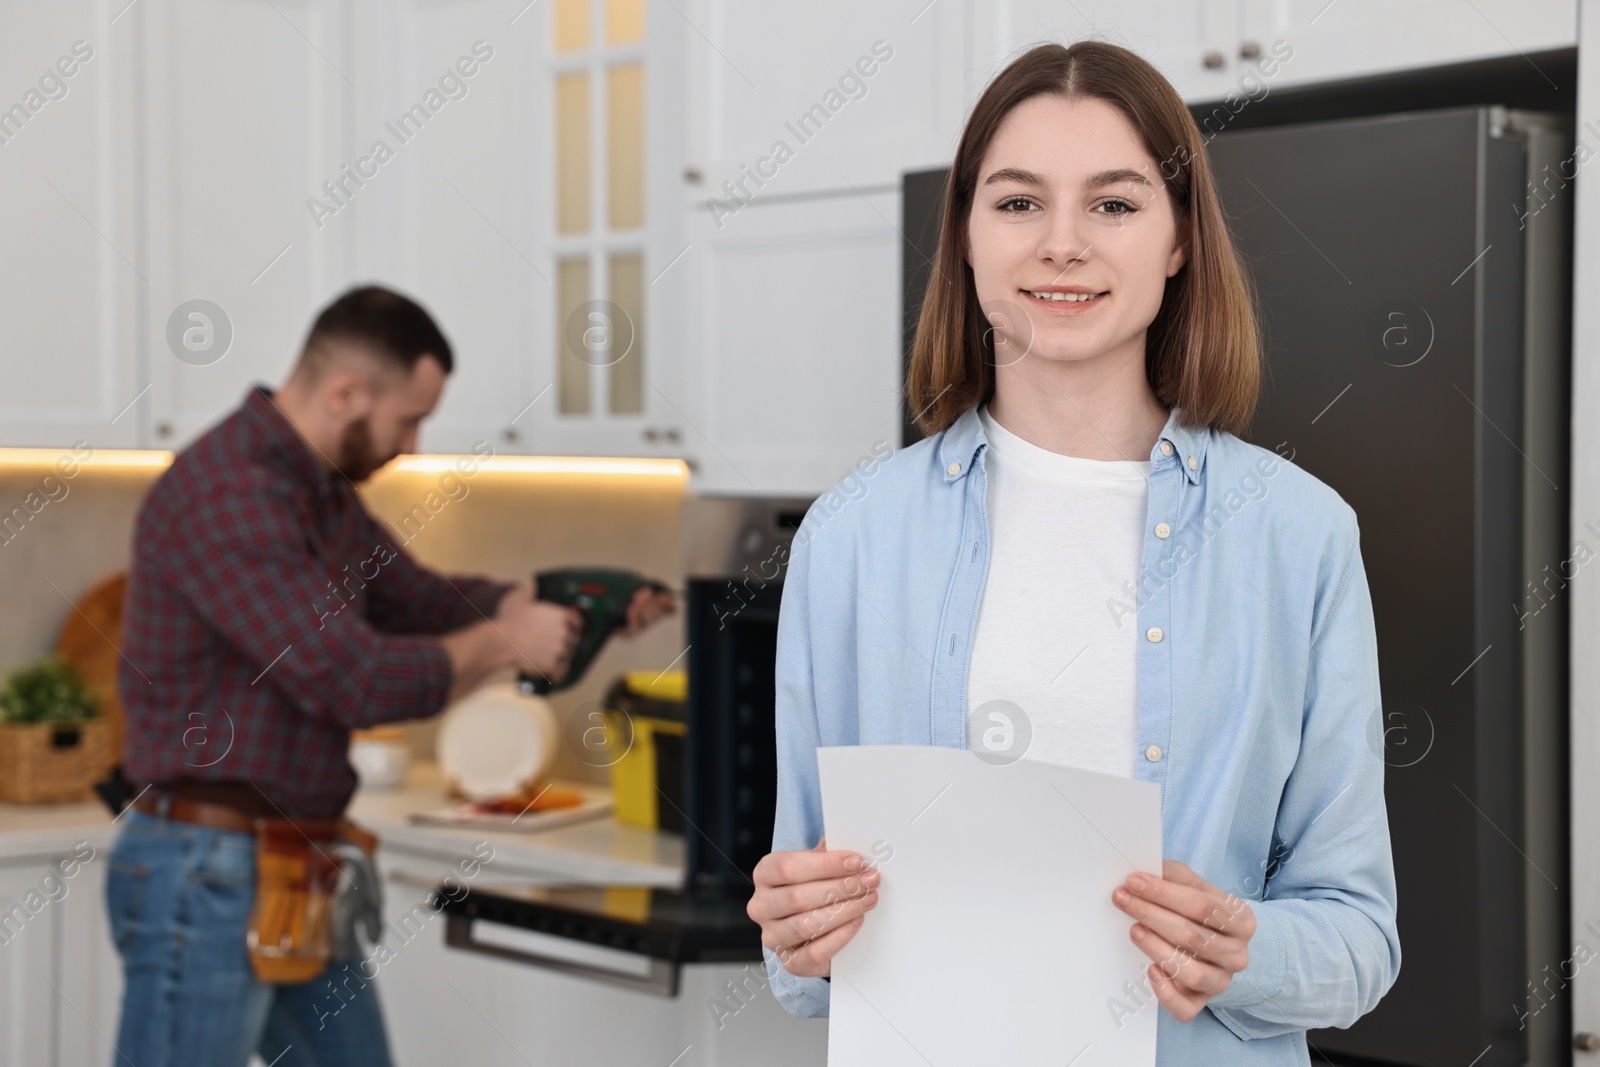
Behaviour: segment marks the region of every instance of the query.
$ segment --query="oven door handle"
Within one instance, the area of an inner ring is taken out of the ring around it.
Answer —
[[[446,915],[446,942],[448,946],[482,953],[504,959],[536,965],[552,970],[665,997],[676,997],[679,987],[679,966],[676,962],[628,953],[646,964],[638,974],[540,952],[534,945],[507,943],[532,933],[510,925],[452,912]],[[489,940],[474,936],[474,924],[484,924],[486,930],[505,931],[508,935]],[[604,947],[609,952],[621,951]],[[557,935],[542,934],[543,938]]]

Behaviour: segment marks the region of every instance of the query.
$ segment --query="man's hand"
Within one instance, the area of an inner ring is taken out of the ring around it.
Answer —
[[[496,612],[497,616],[505,613],[510,605],[534,599],[534,587],[531,581],[521,581],[513,584],[497,603]]]
[[[1194,1019],[1212,997],[1224,991],[1248,962],[1247,944],[1257,928],[1253,910],[1242,898],[1229,894],[1201,878],[1181,861],[1163,860],[1163,878],[1136,873],[1113,893],[1114,904],[1136,919],[1129,935],[1154,962],[1147,969],[1156,995],[1169,1012],[1183,1022]]]
[[[535,600],[531,583],[514,584],[498,601],[494,618],[484,620],[440,638],[452,665],[452,685],[449,700],[453,702],[506,668],[537,674],[556,682],[565,676],[581,629],[582,617],[580,610]]]
[[[493,623],[497,632],[509,648],[513,663],[522,670],[537,673],[554,682],[560,681],[567,670],[583,625],[583,615],[579,609],[534,599],[531,584],[520,583],[501,598]]]
[[[670,591],[657,591],[647,587],[642,587],[636,591],[629,604],[625,625],[618,631],[622,636],[631,637],[636,635],[656,620],[675,611],[675,597]]]

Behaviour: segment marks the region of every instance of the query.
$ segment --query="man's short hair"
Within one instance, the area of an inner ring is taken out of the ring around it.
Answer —
[[[362,286],[348,290],[322,310],[309,331],[299,359],[299,366],[320,377],[326,341],[341,341],[364,345],[384,363],[409,375],[424,355],[435,357],[447,375],[454,369],[451,346],[428,312],[417,303],[395,291],[379,286]]]

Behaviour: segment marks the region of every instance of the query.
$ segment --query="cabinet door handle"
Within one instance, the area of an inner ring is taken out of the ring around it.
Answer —
[[[1600,1035],[1590,1032],[1578,1032],[1574,1038],[1574,1048],[1580,1051],[1600,1051]]]
[[[1224,67],[1225,59],[1222,53],[1216,50],[1209,50],[1203,54],[1202,63],[1205,69],[1214,70]]]
[[[1259,57],[1261,53],[1261,49],[1259,43],[1254,41],[1243,41],[1240,45],[1240,49],[1239,54],[1241,59],[1254,59]]]

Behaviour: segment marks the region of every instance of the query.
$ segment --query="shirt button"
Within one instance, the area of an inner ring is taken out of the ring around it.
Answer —
[[[1188,465],[1191,470],[1197,469],[1198,462],[1196,457],[1192,456],[1188,458]]]
[[[1165,539],[1169,537],[1171,532],[1170,526],[1163,521],[1155,526],[1154,531],[1158,538]]]
[[[1151,745],[1145,750],[1145,754],[1148,761],[1153,762],[1159,761],[1162,755],[1162,751],[1160,747],[1156,745]]]
[[[1172,455],[1174,450],[1172,445],[1170,442],[1163,440],[1160,444],[1160,449],[1163,454],[1168,456]]]
[[[961,470],[961,463],[951,463],[947,468],[948,473],[953,476],[959,474]]]
[[[1160,642],[1163,638],[1163,631],[1158,627],[1151,627],[1147,632],[1147,638],[1152,642]]]

